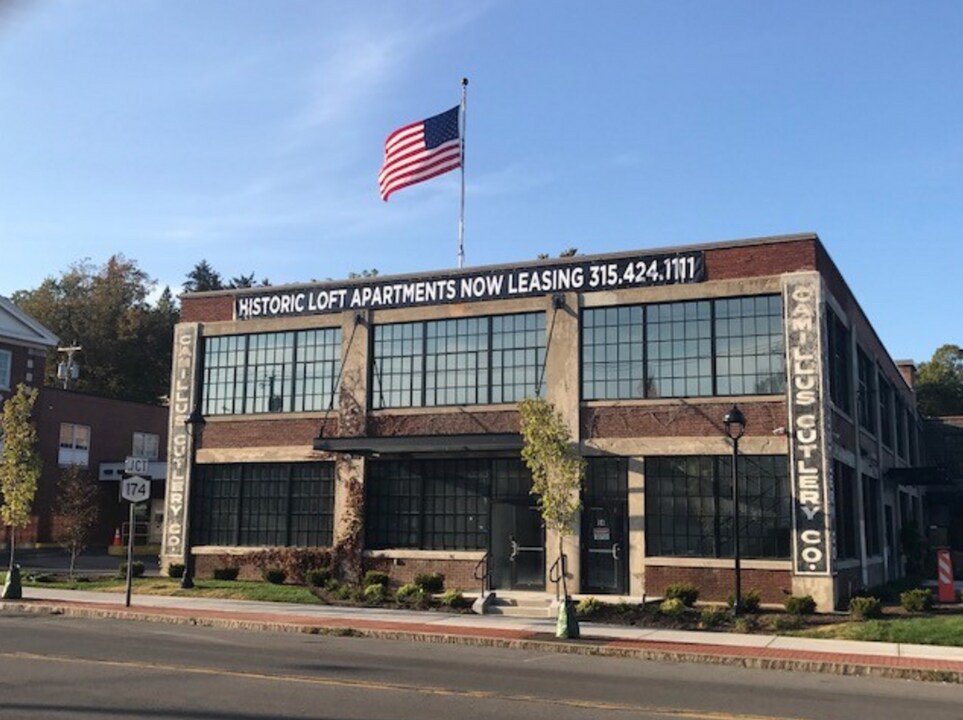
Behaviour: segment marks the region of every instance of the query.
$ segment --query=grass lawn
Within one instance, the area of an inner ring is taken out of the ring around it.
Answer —
[[[203,579],[195,579],[195,588],[191,590],[181,590],[179,579],[153,578],[134,578],[132,592],[136,595],[157,595],[182,596],[308,604],[324,604],[307,587],[292,585],[277,585],[265,582],[239,581],[226,581]],[[79,590],[124,593],[126,586],[124,579],[107,577],[86,582],[44,582],[24,581],[24,587],[44,587],[61,590]],[[6,573],[0,573],[0,578],[4,577]]]
[[[925,617],[900,617],[860,622],[844,622],[791,633],[797,636],[823,638],[950,646],[963,646],[963,615],[938,615]]]

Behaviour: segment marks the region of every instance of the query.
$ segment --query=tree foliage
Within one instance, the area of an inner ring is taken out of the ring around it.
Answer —
[[[532,477],[532,494],[537,496],[538,508],[547,529],[557,532],[559,537],[559,556],[562,552],[563,536],[570,533],[581,509],[580,491],[586,463],[573,446],[570,432],[561,415],[551,403],[541,398],[528,398],[519,403],[523,441],[522,458],[530,469]],[[565,596],[568,596],[564,573],[561,573]]]
[[[937,349],[929,362],[921,363],[918,371],[916,389],[920,409],[924,414],[932,416],[953,415],[963,415],[963,349],[958,345],[946,344]]]
[[[72,580],[76,559],[87,546],[96,523],[99,509],[98,496],[98,487],[89,474],[78,465],[70,465],[62,469],[58,486],[57,510],[58,518],[58,542],[66,550],[70,557],[69,575]]]
[[[183,283],[183,292],[189,293],[213,291],[225,289],[225,285],[221,276],[205,259],[201,259],[186,276],[187,280]]]
[[[37,289],[19,291],[12,297],[16,304],[60,337],[62,341],[81,346],[80,357],[81,375],[70,387],[78,390],[115,398],[154,403],[167,394],[169,386],[173,330],[178,318],[178,309],[169,288],[165,288],[155,306],[150,305],[148,297],[154,287],[154,281],[133,261],[116,254],[100,267],[87,260],[76,263],[58,277],[48,277]],[[47,359],[46,384],[56,385],[57,353],[51,353]]]
[[[16,392],[5,401],[2,415],[3,448],[0,458],[0,490],[3,496],[3,503],[0,507],[0,519],[14,531],[28,526],[31,520],[31,509],[41,471],[41,460],[37,450],[37,434],[31,413],[39,392],[22,384],[17,387]],[[14,565],[12,541],[10,565]]]

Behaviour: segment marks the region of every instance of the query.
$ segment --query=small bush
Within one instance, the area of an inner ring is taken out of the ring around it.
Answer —
[[[408,583],[401,586],[396,593],[395,598],[398,603],[406,605],[418,605],[424,603],[426,594],[424,589],[420,586],[414,583]]]
[[[683,601],[679,598],[667,598],[659,605],[659,612],[663,615],[670,617],[680,617],[686,612],[687,607]]]
[[[389,585],[390,579],[387,573],[379,571],[370,570],[365,573],[363,580],[363,584],[365,588],[371,585],[380,585],[386,589]]]
[[[355,601],[363,598],[363,592],[347,584],[339,584],[337,588],[333,593],[337,598],[343,601]]]
[[[374,583],[366,586],[363,594],[365,602],[370,604],[379,605],[385,601],[386,595],[385,586],[380,583]]]
[[[688,582],[678,582],[670,585],[665,589],[664,594],[665,598],[670,599],[679,599],[688,607],[693,607],[699,596],[700,592],[698,588],[693,584]]]
[[[900,605],[906,610],[910,612],[926,612],[932,609],[934,601],[932,592],[929,588],[908,590],[900,594],[899,599]]]
[[[785,602],[785,608],[787,613],[796,616],[810,615],[814,613],[816,608],[816,603],[814,599],[810,594],[805,596],[790,596]]]
[[[332,571],[328,568],[320,568],[309,571],[307,575],[307,579],[309,584],[314,587],[325,587],[332,578]]]
[[[427,593],[441,593],[444,588],[444,576],[436,572],[434,573],[426,573],[416,575],[414,584],[422,588]]]
[[[229,581],[233,581],[237,579],[239,572],[239,568],[235,567],[221,567],[217,568],[214,568],[213,573],[214,580]]]
[[[880,599],[873,597],[868,597],[858,596],[851,599],[849,605],[849,610],[851,618],[856,621],[864,621],[870,619],[882,617],[882,609]]]
[[[168,565],[167,572],[168,576],[173,579],[179,579],[183,577],[186,568],[185,564],[181,563],[171,563]]]
[[[735,619],[733,626],[733,630],[737,633],[751,633],[757,630],[759,626],[758,620],[753,616],[743,616]]]
[[[439,599],[440,603],[444,606],[450,607],[454,609],[462,609],[467,607],[470,605],[469,601],[465,598],[461,590],[455,589],[449,589],[443,593]]]
[[[287,574],[284,569],[277,567],[272,567],[270,568],[266,568],[262,573],[264,580],[270,583],[279,585],[284,583],[287,577]]]
[[[761,603],[761,594],[759,590],[752,589],[747,591],[742,594],[740,605],[741,612],[749,613],[753,614],[759,611]],[[735,593],[730,593],[726,601],[731,609],[734,605]]]
[[[709,629],[719,627],[725,624],[729,618],[729,613],[724,609],[717,607],[708,607],[703,609],[700,615],[700,623],[701,627]]]
[[[775,615],[773,616],[764,618],[764,626],[774,632],[781,632],[800,629],[804,625],[804,621],[800,615]]]
[[[89,583],[91,579],[87,576],[78,576],[75,578],[75,582],[80,583]]]
[[[145,570],[145,566],[143,562],[139,561],[134,561],[131,565],[131,573],[132,577],[143,577]],[[127,570],[127,562],[122,562],[119,566],[119,575],[126,578]]]
[[[603,608],[603,603],[594,597],[587,597],[578,602],[575,609],[577,616],[581,618],[588,618],[597,614]]]

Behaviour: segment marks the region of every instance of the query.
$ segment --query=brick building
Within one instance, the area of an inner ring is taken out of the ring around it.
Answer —
[[[33,522],[29,528],[17,532],[18,544],[35,545],[55,544],[57,537],[56,501],[61,469],[69,464],[87,468],[93,478],[100,481],[100,509],[98,523],[90,546],[109,546],[114,534],[127,520],[127,505],[119,499],[119,482],[127,456],[143,456],[151,460],[152,500],[138,507],[136,541],[141,545],[160,545],[166,468],[164,461],[168,422],[168,408],[101,397],[50,387],[42,387],[47,355],[57,347],[58,338],[5,298],[0,297],[0,405],[21,383],[39,390],[33,413],[38,439],[38,449],[43,465],[33,505]],[[8,540],[5,527],[1,536],[4,542]]]
[[[812,594],[824,610],[842,604],[854,590],[904,575],[898,539],[902,528],[920,528],[922,491],[892,473],[919,465],[916,410],[911,378],[893,362],[817,236],[800,235],[352,281],[201,293],[182,297],[182,321],[175,333],[167,509],[162,560],[173,563],[193,552],[200,574],[256,547],[329,546],[338,539],[354,502],[364,517],[364,561],[403,582],[424,569],[444,572],[449,587],[473,588],[475,566],[488,559],[494,588],[549,590],[557,538],[546,537],[529,493],[530,478],[521,460],[517,401],[541,393],[561,412],[588,463],[580,525],[564,542],[571,585],[584,594],[659,595],[673,580],[693,581],[707,599],[724,599],[733,586],[732,447],[723,427],[723,416],[737,404],[747,421],[739,446],[740,528],[743,587],[760,589],[764,602],[781,602],[787,594]],[[364,488],[360,504],[347,490],[357,482]],[[204,415],[204,426],[182,422],[191,413]]]

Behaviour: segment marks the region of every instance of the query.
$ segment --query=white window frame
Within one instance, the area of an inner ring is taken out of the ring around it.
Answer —
[[[149,460],[159,460],[160,437],[157,433],[138,432],[134,432],[132,439],[132,456],[136,457],[145,458]]]
[[[12,369],[12,363],[13,355],[10,350],[0,349],[0,390],[9,390],[11,381]],[[2,361],[5,357],[5,363]]]
[[[85,425],[70,423],[61,423],[60,428],[58,462],[59,466],[77,465],[83,467],[89,467],[89,454],[91,438],[91,428]],[[82,428],[84,432],[77,432]]]

